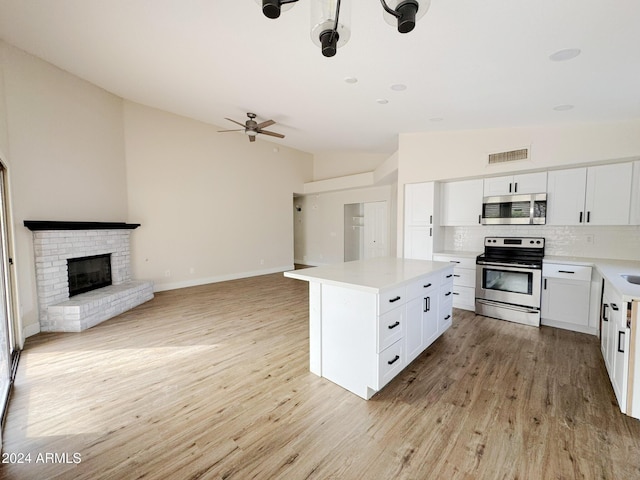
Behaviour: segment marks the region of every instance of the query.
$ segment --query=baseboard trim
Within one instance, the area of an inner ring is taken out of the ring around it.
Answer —
[[[291,265],[276,267],[268,269],[245,272],[241,272],[225,275],[216,276],[178,282],[168,283],[156,283],[154,280],[154,292],[158,292],[190,287],[222,282],[226,281],[252,277],[282,272],[292,270],[296,267],[292,264]]]

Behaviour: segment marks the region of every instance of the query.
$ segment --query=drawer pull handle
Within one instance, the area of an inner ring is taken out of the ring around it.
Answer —
[[[389,298],[389,302],[392,303],[393,303],[401,299],[401,297],[399,296],[394,297],[396,298],[390,299]]]
[[[401,322],[397,321],[393,324],[392,325],[388,325],[388,329],[393,329],[400,325],[400,323]]]
[[[387,365],[391,365],[400,359],[400,356],[399,355],[395,355],[394,359],[387,362],[389,364]]]
[[[607,309],[609,306],[609,304],[604,304],[603,306],[602,317],[603,321],[608,322],[609,320],[607,317]]]
[[[450,278],[454,275],[452,274],[450,274],[446,276],[446,278]]]
[[[575,274],[575,271],[562,270],[558,270],[559,273],[574,274]]]
[[[430,288],[432,285],[432,283],[427,283],[429,284],[423,285],[423,288]]]
[[[453,295],[460,295],[460,293],[458,292],[453,292]]]
[[[460,276],[459,274],[454,274],[453,276],[457,278],[461,277]]]
[[[447,320],[451,318],[451,315],[447,315],[444,319],[445,320]]]
[[[621,337],[621,336],[626,334],[625,333],[624,331],[619,331],[618,334],[618,346],[617,351],[620,353],[625,353],[624,349],[622,348]]]
[[[445,296],[448,296],[452,294],[452,292],[449,292],[445,293]]]
[[[458,264],[461,262],[459,261],[450,260],[449,262],[452,263]]]
[[[611,307],[614,311],[619,311],[619,307],[615,304],[614,305],[612,302]]]

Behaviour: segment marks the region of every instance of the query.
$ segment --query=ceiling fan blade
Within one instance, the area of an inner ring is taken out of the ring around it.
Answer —
[[[242,123],[236,121],[232,119],[228,118],[225,117],[225,119],[243,127],[243,128],[247,126],[246,125]]]
[[[253,135],[249,135],[249,141],[251,142],[255,142],[255,136]]]
[[[262,130],[258,130],[258,133],[279,138],[285,138],[285,136],[281,134],[273,132]]]
[[[217,132],[219,133],[231,132],[244,131],[244,129],[243,129],[234,129],[230,130],[223,130]]]
[[[259,129],[270,126],[276,123],[276,122],[272,120],[268,120],[261,123],[257,124],[256,128]]]

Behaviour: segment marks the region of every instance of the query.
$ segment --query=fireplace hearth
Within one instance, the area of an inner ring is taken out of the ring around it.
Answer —
[[[69,292],[70,297],[104,287],[112,284],[111,271],[111,254],[104,254],[85,257],[67,259]]]
[[[137,306],[153,298],[153,282],[132,280],[131,269],[130,235],[140,225],[115,222],[24,221],[24,225],[33,232],[33,243],[35,258],[35,273],[38,301],[39,331],[55,331],[76,332],[84,330]]]

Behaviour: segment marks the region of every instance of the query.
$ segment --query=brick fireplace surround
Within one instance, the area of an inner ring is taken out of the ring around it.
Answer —
[[[130,264],[130,233],[140,224],[133,224],[106,222],[71,222],[25,221],[24,225],[33,231],[37,293],[38,298],[40,331],[50,331],[78,332],[84,330],[137,306],[153,298],[153,283],[149,282],[132,280]],[[67,259],[111,253],[111,267],[112,285],[69,297]]]

